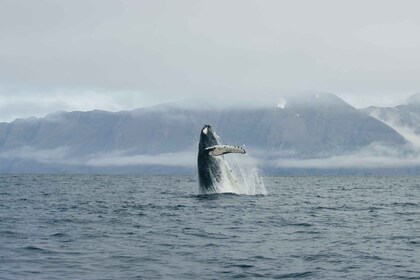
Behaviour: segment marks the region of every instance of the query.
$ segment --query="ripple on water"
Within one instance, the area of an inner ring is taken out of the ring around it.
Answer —
[[[0,180],[0,278],[9,279],[137,279],[229,279],[234,278],[255,279],[416,279],[420,273],[418,266],[418,256],[420,240],[420,197],[418,193],[418,178],[352,177],[265,177],[264,182],[270,194],[265,196],[251,196],[231,194],[196,195],[191,188],[197,181],[194,177],[119,175],[27,175],[11,176],[1,175]]]

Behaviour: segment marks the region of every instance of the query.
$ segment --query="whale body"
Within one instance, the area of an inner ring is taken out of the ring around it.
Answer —
[[[241,147],[226,145],[221,145],[218,140],[218,137],[213,129],[210,125],[205,125],[201,130],[197,161],[199,181],[199,189],[200,193],[219,193],[224,184],[234,185],[236,181],[232,174],[228,165],[223,156],[224,154],[233,153],[245,154],[247,152]]]

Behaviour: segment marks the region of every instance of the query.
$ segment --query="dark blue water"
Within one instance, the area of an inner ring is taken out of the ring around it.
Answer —
[[[270,177],[264,179],[269,194],[265,196],[251,196],[228,194],[198,196],[193,193],[197,181],[193,177],[81,175],[1,175],[0,180],[0,279],[208,279],[253,278],[278,279],[420,279],[420,178],[416,177]]]

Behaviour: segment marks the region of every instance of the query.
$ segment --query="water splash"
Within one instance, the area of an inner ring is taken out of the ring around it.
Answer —
[[[266,195],[267,193],[264,183],[256,164],[255,160],[247,154],[248,155],[244,155],[230,154],[225,157],[225,159],[228,163],[230,167],[231,174],[235,179],[235,189],[238,190],[234,193],[242,194],[251,195]]]
[[[246,155],[229,154],[224,156],[224,159],[219,159],[224,161],[222,167],[221,181],[216,186],[215,184],[216,193],[232,193],[244,195],[266,195],[267,191],[259,171],[254,160],[250,156]]]

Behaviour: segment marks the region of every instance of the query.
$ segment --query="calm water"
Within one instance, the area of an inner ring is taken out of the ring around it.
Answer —
[[[0,180],[0,279],[228,279],[232,278],[305,279],[420,279],[420,177],[269,177],[263,178],[269,194],[265,196],[251,196],[228,194],[195,196],[196,177],[161,176],[53,175],[1,175]]]

